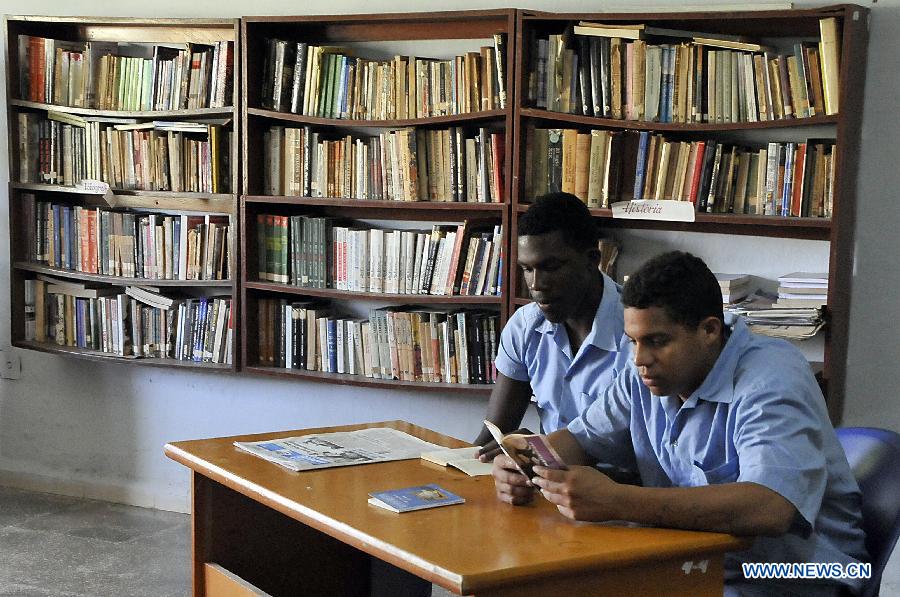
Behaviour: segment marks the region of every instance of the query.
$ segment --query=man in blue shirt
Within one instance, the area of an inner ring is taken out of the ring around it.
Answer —
[[[598,270],[600,258],[597,229],[585,204],[570,193],[554,193],[538,198],[520,219],[518,229],[517,259],[533,302],[516,311],[503,329],[496,359],[497,380],[491,396],[486,417],[506,433],[519,426],[533,393],[535,397],[543,431],[549,432],[564,428],[604,392],[627,361],[627,350],[619,350],[623,337],[623,319],[618,286]],[[484,428],[474,443],[484,446],[481,459],[489,461],[498,451],[488,431]]]
[[[628,280],[623,290],[625,331],[632,341],[632,360],[608,391],[567,427],[549,438],[571,469],[561,472],[535,466],[533,485],[521,476],[505,456],[495,458],[494,475],[499,499],[517,505],[531,500],[534,486],[567,517],[578,520],[624,519],[652,525],[722,532],[757,537],[750,549],[726,556],[726,595],[837,595],[860,588],[854,579],[780,580],[751,581],[743,576],[742,562],[820,562],[848,564],[866,560],[859,491],[826,413],[824,399],[803,356],[787,342],[753,335],[742,322],[725,326],[718,281],[701,260],[687,253],[671,252],[650,260]],[[599,461],[634,469],[641,475],[642,487],[618,484],[587,465]]]

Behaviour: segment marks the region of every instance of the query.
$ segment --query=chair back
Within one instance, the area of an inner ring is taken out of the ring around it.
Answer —
[[[866,546],[872,562],[872,575],[865,585],[862,597],[874,597],[878,595],[883,572],[900,534],[900,435],[890,430],[860,427],[837,428],[837,436],[845,452],[851,469],[860,487],[861,492],[862,522],[866,537]]]

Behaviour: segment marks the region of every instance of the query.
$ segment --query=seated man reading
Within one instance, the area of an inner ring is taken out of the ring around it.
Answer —
[[[821,562],[847,564],[866,560],[860,510],[860,493],[826,412],[824,400],[804,357],[789,342],[753,335],[741,320],[729,328],[724,322],[720,290],[715,277],[701,260],[687,253],[671,252],[650,260],[623,286],[624,328],[632,343],[632,359],[608,391],[565,428],[550,435],[551,443],[570,467],[567,471],[536,467],[533,487],[503,454],[495,459],[493,472],[499,499],[516,505],[531,501],[535,487],[568,518],[587,521],[626,520],[658,526],[723,532],[756,537],[750,549],[725,556],[725,595],[841,595],[859,589],[854,579],[788,580],[753,580],[743,577],[742,562]],[[591,466],[598,462],[633,468],[640,474],[642,486],[618,484]]]
[[[623,342],[623,323],[619,287],[599,270],[598,232],[587,206],[573,194],[552,192],[537,199],[518,222],[517,259],[533,302],[516,311],[503,329],[496,361],[497,381],[491,395],[486,417],[505,433],[513,430],[520,424],[533,393],[536,401],[543,431],[550,432],[564,428],[605,391],[627,360],[628,352]],[[483,428],[474,443],[484,446],[481,452],[482,460],[489,461],[499,450],[487,429]]]

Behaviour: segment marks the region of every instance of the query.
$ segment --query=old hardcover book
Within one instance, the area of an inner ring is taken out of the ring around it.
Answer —
[[[577,141],[578,131],[575,129],[562,129],[562,174],[561,189],[563,192],[575,194],[576,186],[576,165]]]
[[[548,129],[548,192],[561,192],[563,188],[562,186],[563,172],[563,129]]]
[[[820,35],[819,52],[821,63],[825,109],[827,115],[837,114],[839,110],[839,97],[840,47],[841,43],[840,32],[837,19],[832,17],[819,20]]]
[[[589,207],[601,207],[602,203],[602,190],[604,182],[603,177],[606,160],[606,152],[608,144],[609,131],[602,129],[596,129],[591,131],[588,170],[587,203]]]

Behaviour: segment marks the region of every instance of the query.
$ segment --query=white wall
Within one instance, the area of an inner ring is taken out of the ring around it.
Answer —
[[[90,363],[19,350],[24,370],[19,381],[0,381],[0,483],[172,509],[186,509],[190,481],[186,470],[162,456],[163,443],[174,440],[389,419],[405,419],[467,440],[476,435],[485,405],[485,398],[451,394],[358,389],[246,376],[178,372],[165,369]],[[857,266],[851,322],[849,389],[845,418],[848,423],[876,425],[900,430],[900,411],[894,398],[900,383],[897,331],[900,274],[896,265],[900,211],[893,196],[900,185],[896,147],[900,134],[897,115],[898,79],[897,37],[900,32],[900,0],[882,0],[874,5],[860,173]],[[258,0],[250,5],[229,0],[209,1],[158,0],[150,4],[123,0],[115,4],[93,0],[79,2],[4,0],[2,11],[12,14],[93,15],[160,17],[237,16],[244,14],[293,14],[301,5],[280,0]],[[379,0],[332,2],[310,0],[304,4],[307,12],[334,13],[429,10],[434,3]],[[519,2],[472,0],[441,7],[448,9],[500,8],[507,5],[561,11],[594,11],[627,5],[569,0]],[[812,264],[827,259],[827,253],[813,243],[798,247],[791,263]],[[702,244],[703,256],[726,255],[732,241],[712,235],[691,242]],[[4,252],[0,257],[0,279],[9,280],[8,245],[3,241]],[[9,295],[0,292],[0,322],[9,321]],[[9,348],[9,324],[0,323],[0,346]],[[0,213],[8,213],[5,185],[0,191]],[[8,219],[0,216],[0,238],[8,238]],[[662,235],[651,242],[679,243],[677,235]],[[0,151],[0,172],[8,172],[7,153]],[[684,2],[653,2],[654,6],[684,7]],[[6,120],[0,117],[0,138],[6,138]],[[628,3],[628,10],[637,10],[638,3]],[[0,78],[5,78],[5,64],[0,67]]]

